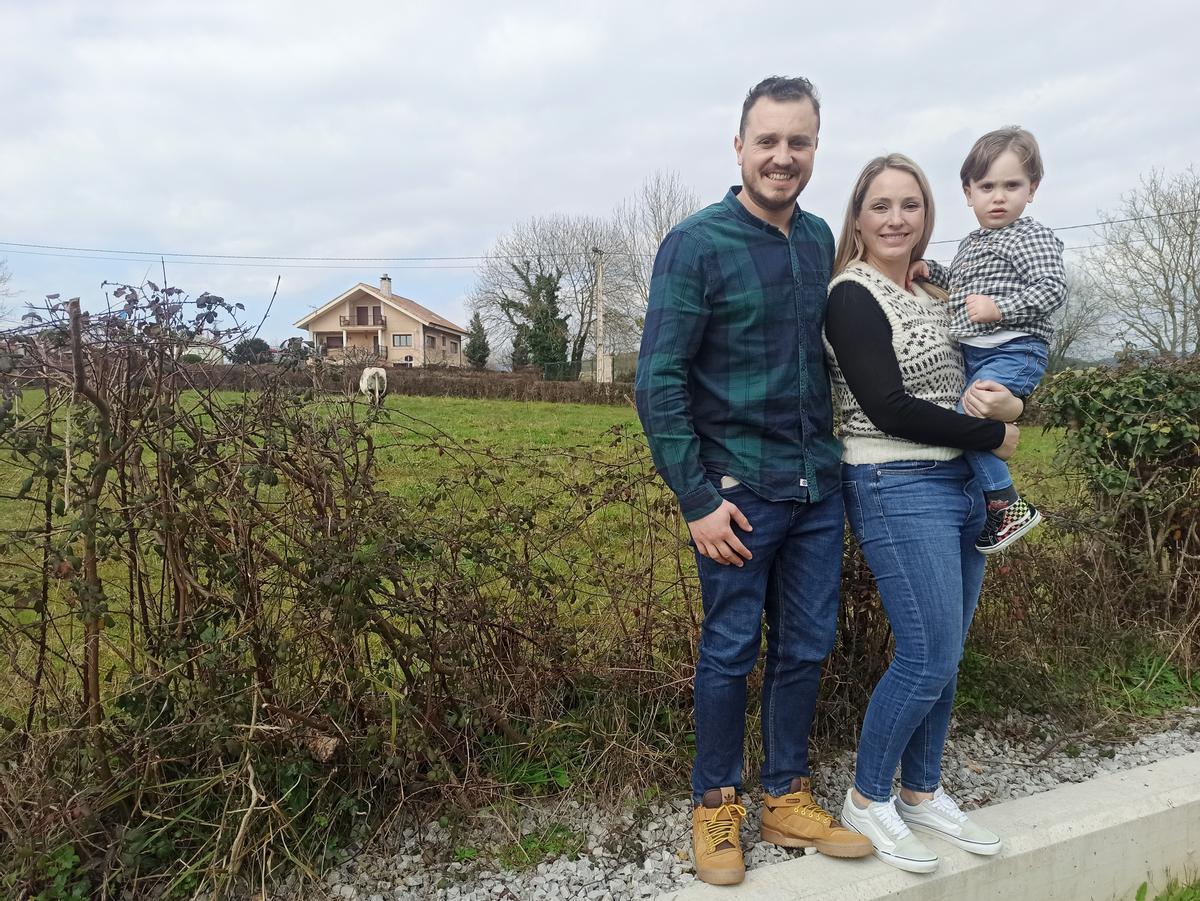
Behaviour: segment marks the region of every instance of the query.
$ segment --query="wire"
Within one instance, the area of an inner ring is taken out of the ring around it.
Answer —
[[[1133,222],[1167,218],[1168,217],[1200,213],[1200,208],[1114,220],[1101,220],[1096,222],[1057,227],[1050,229],[1056,232],[1067,231],[1084,228],[1092,228],[1109,225],[1125,224]],[[931,241],[929,245],[960,243],[963,238]],[[1103,245],[1092,245],[1093,246],[1109,246]]]
[[[315,262],[434,262],[478,261],[496,259],[526,259],[532,254],[437,256],[391,257],[278,256],[147,251],[76,247],[0,241],[0,247],[13,247],[52,251],[67,251],[85,254],[123,254],[132,256],[179,257],[207,260],[249,260]],[[580,251],[557,255],[574,255],[591,256],[589,252]],[[106,257],[80,257],[102,259]],[[14,249],[13,253],[23,252]]]
[[[385,257],[283,256],[125,250],[0,241],[5,253],[63,258],[132,262],[141,262],[140,257],[169,258],[176,264],[234,266],[264,268],[329,269],[358,269],[362,266],[334,264],[367,263],[388,263],[399,269],[428,270],[479,269],[479,263],[494,260],[527,259],[531,254],[502,254],[435,256]],[[1052,228],[1056,232],[1123,224],[1200,213],[1200,208],[1158,214],[1084,223]],[[614,255],[654,258],[654,253],[631,253],[623,251],[608,251]],[[958,244],[963,238],[930,241],[930,246]],[[591,256],[587,251],[567,251],[555,256]],[[1101,243],[1068,249],[1085,249],[1110,245]],[[424,263],[432,265],[402,265],[407,263]]]
[[[260,262],[225,262],[215,259],[171,259],[170,255],[164,255],[174,265],[183,265],[249,267],[280,269],[332,269],[361,270],[362,266],[330,264],[299,264]],[[13,254],[60,258],[145,263],[145,259],[130,257],[47,252],[30,250],[6,250],[4,254]],[[434,265],[413,266],[399,265],[390,268],[405,270],[432,270],[455,269],[476,270],[479,264],[463,265]],[[117,254],[122,251],[112,251]]]

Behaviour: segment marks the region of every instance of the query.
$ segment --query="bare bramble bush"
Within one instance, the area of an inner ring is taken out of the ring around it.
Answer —
[[[1200,463],[1200,359],[1160,357],[1142,360],[1134,356],[1115,369],[1060,372],[1044,387],[1043,400],[1051,424],[1067,428],[1066,450],[1069,464],[1081,474],[1089,490],[1092,505],[1073,526],[1087,550],[1087,568],[1125,602],[1113,610],[1128,621],[1151,622],[1178,637],[1178,647],[1189,670],[1200,647]]]
[[[1200,541],[1197,530],[1200,495],[1200,367],[1195,359],[1133,358],[1116,368],[1066,371],[1051,376],[1037,393],[1043,422],[1066,429],[1052,480],[1021,485],[1034,498],[1046,497],[1047,523],[1032,537],[990,565],[960,685],[968,686],[967,705],[990,711],[1006,706],[1058,714],[1086,725],[1160,713],[1173,702],[1194,704],[1200,685],[1196,664],[1200,645]]]
[[[0,439],[4,523],[0,600],[6,735],[0,743],[0,879],[6,890],[63,897],[219,894],[260,884],[283,864],[311,872],[366,825],[410,801],[462,804],[585,786],[601,794],[673,779],[686,755],[688,691],[696,613],[673,501],[654,478],[644,447],[614,432],[609,448],[504,460],[391,410],[375,410],[309,379],[299,345],[281,365],[252,369],[244,391],[220,391],[219,371],[178,363],[186,348],[232,308],[207,294],[188,305],[176,289],[118,289],[119,311],[90,318],[77,305],[52,302],[38,322],[4,337]],[[434,455],[453,459],[445,475],[392,494],[379,483],[383,467],[411,468]]]
[[[227,895],[262,886],[283,866],[311,873],[398,809],[482,804],[569,790],[602,799],[634,795],[654,785],[683,785],[691,751],[691,679],[701,611],[698,587],[675,501],[656,476],[642,440],[613,431],[605,445],[502,456],[387,407],[376,408],[341,392],[350,374],[315,360],[298,341],[273,366],[211,367],[180,361],[197,340],[237,310],[209,294],[189,302],[176,289],[117,290],[122,307],[110,315],[87,317],[76,304],[50,303],[40,320],[0,338],[0,660],[0,887],[55,898]],[[851,541],[847,546],[840,639],[828,668],[814,736],[820,746],[852,740],[869,692],[888,661],[889,633],[868,572]],[[1003,635],[1046,634],[1058,622],[1052,584],[1027,602],[1002,577],[989,588],[1008,610]],[[1031,574],[1067,571],[1077,553],[1047,545]]]

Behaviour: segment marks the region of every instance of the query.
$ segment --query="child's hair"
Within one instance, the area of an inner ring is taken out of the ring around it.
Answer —
[[[976,141],[961,167],[960,176],[964,188],[969,187],[971,182],[981,180],[998,157],[1008,150],[1014,151],[1020,160],[1024,171],[1032,183],[1038,184],[1043,178],[1043,166],[1037,141],[1030,132],[1018,126],[1009,126],[986,133]]]

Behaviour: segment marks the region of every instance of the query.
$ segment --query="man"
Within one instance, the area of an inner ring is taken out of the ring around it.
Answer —
[[[764,840],[790,847],[814,847],[833,856],[862,857],[873,851],[867,838],[842,828],[813,801],[809,785],[808,740],[821,668],[835,637],[843,533],[838,444],[832,433],[832,407],[821,336],[835,245],[826,223],[795,205],[811,175],[819,130],[819,101],[806,78],[765,79],[747,94],[734,147],[743,179],[723,200],[686,219],[666,236],[656,257],[636,383],[637,406],[658,471],[677,496],[695,547],[705,611],[695,681],[696,756],[692,775],[694,859],[699,878],[714,884],[736,884],[745,876],[738,829],[745,811],[738,801],[742,773],[747,675],[757,661],[765,612],[767,648],[762,696]]]

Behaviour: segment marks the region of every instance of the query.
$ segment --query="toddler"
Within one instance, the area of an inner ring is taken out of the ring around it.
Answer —
[[[977,140],[959,171],[964,193],[980,227],[962,240],[949,270],[933,261],[926,261],[930,280],[949,292],[952,309],[951,335],[960,342],[968,385],[983,379],[995,380],[1023,399],[1030,395],[1047,369],[1051,316],[1067,299],[1062,243],[1048,227],[1022,215],[1041,183],[1043,168],[1038,144],[1030,132],[1015,126],[990,132]],[[1003,550],[1039,523],[1042,514],[1017,493],[1006,463],[990,452],[966,451],[965,455],[985,494],[988,519],[975,547],[985,555]]]

